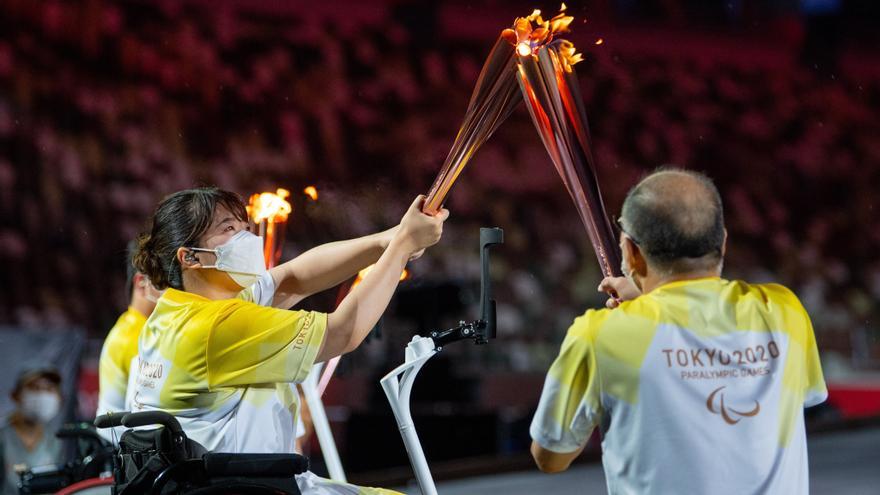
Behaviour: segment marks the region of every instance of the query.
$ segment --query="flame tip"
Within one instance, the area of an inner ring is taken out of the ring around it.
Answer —
[[[319,196],[318,191],[316,187],[312,185],[310,185],[303,189],[303,193],[307,196],[313,201],[317,201]]]
[[[267,220],[271,222],[285,222],[292,211],[292,206],[285,198],[290,197],[290,191],[283,188],[277,188],[275,193],[269,192],[256,193],[251,195],[246,209],[251,220],[257,223]]]
[[[501,36],[513,46],[516,55],[523,57],[530,55],[535,56],[542,47],[553,46],[556,54],[559,58],[562,66],[566,72],[572,72],[572,66],[584,60],[583,54],[578,53],[572,43],[558,35],[570,32],[570,26],[574,21],[574,16],[566,14],[567,6],[563,1],[560,7],[560,12],[548,20],[542,18],[540,9],[534,9],[528,17],[518,17],[514,20],[513,27],[502,30]],[[595,44],[600,45],[604,43],[603,38],[598,38]]]
[[[563,2],[560,7],[560,12],[548,20],[542,17],[540,9],[534,9],[531,14],[525,17],[517,17],[514,22],[513,27],[502,31],[501,36],[514,46],[518,55],[525,56],[530,53],[535,54],[538,49],[553,42],[556,35],[570,32],[569,26],[574,21],[574,17],[566,14],[567,5]]]

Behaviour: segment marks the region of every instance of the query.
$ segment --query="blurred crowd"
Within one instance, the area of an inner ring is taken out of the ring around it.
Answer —
[[[101,338],[125,306],[123,255],[126,243],[140,232],[158,200],[170,192],[209,183],[247,195],[260,191],[316,185],[321,194],[317,203],[295,196],[285,252],[291,256],[319,243],[378,230],[395,223],[415,195],[427,191],[453,139],[485,55],[507,19],[486,19],[486,36],[444,37],[424,31],[441,17],[434,11],[414,23],[391,6],[361,20],[288,13],[245,12],[207,2],[3,1],[0,5],[0,282],[0,322],[31,327],[81,327]],[[880,180],[880,79],[839,74],[821,77],[794,64],[772,67],[722,59],[708,61],[665,55],[625,53],[607,45],[588,46],[586,61],[576,66],[590,121],[598,173],[610,216],[617,213],[625,193],[641,174],[668,163],[704,171],[717,181],[725,202],[729,236],[726,277],[779,282],[794,289],[812,315],[821,346],[849,353],[857,334],[866,357],[879,358],[880,220],[874,209]],[[412,287],[447,280],[471,283],[479,277],[478,226],[504,227],[508,241],[498,252],[499,343],[486,355],[499,370],[543,371],[557,350],[560,337],[574,316],[603,301],[595,289],[601,276],[587,237],[524,109],[520,108],[479,152],[447,203],[453,214],[442,243],[413,265]]]

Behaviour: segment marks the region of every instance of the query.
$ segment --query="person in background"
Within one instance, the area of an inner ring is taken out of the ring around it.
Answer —
[[[145,275],[135,270],[131,259],[137,242],[130,242],[126,254],[127,289],[129,298],[129,307],[118,319],[109,332],[102,347],[99,364],[99,394],[97,416],[107,413],[125,411],[129,408],[126,400],[131,368],[137,355],[138,338],[147,318],[152,312],[161,293],[153,286]],[[99,434],[107,440],[112,441],[114,434],[117,438],[124,428],[116,429],[98,429]]]
[[[624,202],[620,222],[623,277],[603,279],[599,289],[612,295],[603,310],[589,310],[574,321],[547,376],[539,405],[531,426],[532,454],[541,471],[563,472],[582,451],[595,427],[602,428],[603,463],[610,494],[807,494],[809,481],[803,408],[823,402],[827,395],[811,320],[791,290],[777,284],[752,284],[720,278],[727,238],[720,195],[707,176],[673,168],[653,173],[630,190]]]
[[[59,414],[62,402],[60,385],[61,377],[55,369],[47,367],[28,367],[19,374],[11,395],[16,408],[8,419],[7,423],[0,428],[0,461],[3,467],[0,483],[0,492],[4,495],[13,495],[19,493],[17,486],[19,479],[18,472],[34,467],[60,463],[63,455],[62,445],[48,426],[51,420]]]

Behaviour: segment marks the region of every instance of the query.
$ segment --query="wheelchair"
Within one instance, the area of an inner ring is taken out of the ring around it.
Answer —
[[[301,495],[293,476],[308,471],[308,459],[297,454],[239,454],[207,452],[203,446],[188,438],[175,417],[163,411],[146,411],[131,413],[111,413],[100,416],[94,421],[97,428],[125,427],[129,429],[123,433],[113,457],[113,495],[151,495],[180,494],[193,495],[226,494],[259,495],[264,494]],[[151,429],[139,429],[147,426],[159,426]]]

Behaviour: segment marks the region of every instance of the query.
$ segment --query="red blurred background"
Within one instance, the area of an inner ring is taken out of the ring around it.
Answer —
[[[484,57],[502,28],[537,5],[519,1],[288,2],[264,0],[200,1],[4,0],[0,5],[0,322],[10,331],[79,334],[85,341],[77,409],[83,418],[95,410],[97,353],[104,336],[126,304],[124,251],[164,194],[201,184],[214,184],[243,194],[284,187],[296,192],[314,184],[321,193],[318,202],[295,194],[284,250],[286,259],[322,242],[368,233],[394,224],[414,196],[426,191],[450,146]],[[730,237],[725,277],[785,283],[799,295],[813,319],[831,392],[830,404],[812,416],[817,429],[880,416],[880,259],[880,220],[875,209],[880,181],[880,7],[871,1],[770,1],[606,0],[568,4],[576,20],[571,38],[586,56],[577,67],[590,121],[600,181],[609,213],[618,213],[625,192],[643,174],[667,163],[704,171],[716,180],[725,202]],[[498,252],[499,339],[488,346],[451,348],[422,373],[413,405],[429,456],[450,473],[467,473],[460,458],[487,460],[485,471],[520,465],[528,443],[527,426],[547,368],[571,319],[602,300],[595,291],[600,275],[586,235],[524,109],[520,108],[477,155],[447,203],[453,215],[441,244],[416,263],[382,323],[382,335],[342,362],[339,379],[330,384],[328,406],[347,469],[366,480],[408,477],[403,448],[377,458],[369,450],[396,430],[376,379],[402,360],[403,345],[414,332],[443,327],[477,312],[478,226],[504,227],[508,241]],[[334,293],[306,300],[304,307],[328,310]]]

